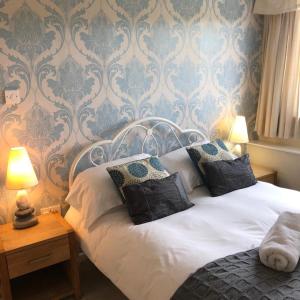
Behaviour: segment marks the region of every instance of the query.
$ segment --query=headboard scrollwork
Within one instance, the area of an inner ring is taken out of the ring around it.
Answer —
[[[77,174],[89,168],[101,165],[102,163],[122,158],[141,153],[148,153],[152,155],[160,156],[166,153],[191,144],[208,140],[206,135],[195,129],[190,129],[184,130],[171,121],[163,118],[156,117],[152,117],[139,120],[132,123],[127,126],[117,134],[115,138],[111,140],[103,140],[92,144],[83,149],[77,156],[71,166],[69,177],[69,186],[71,186]]]

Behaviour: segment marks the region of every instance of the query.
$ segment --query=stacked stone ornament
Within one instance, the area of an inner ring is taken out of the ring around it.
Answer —
[[[29,203],[27,197],[19,197],[17,201],[17,208],[19,208],[15,211],[14,228],[19,229],[27,228],[36,225],[38,222],[37,217],[34,215],[35,209],[29,205]]]

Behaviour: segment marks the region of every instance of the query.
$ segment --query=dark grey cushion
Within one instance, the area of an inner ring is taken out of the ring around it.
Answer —
[[[247,154],[234,160],[228,160],[209,162],[203,163],[202,165],[205,170],[206,177],[207,183],[208,188],[212,196],[219,196],[235,190],[248,187],[253,185],[257,182],[252,170],[249,159],[249,155]]]
[[[195,205],[189,201],[180,177],[178,173],[174,173],[168,177],[161,179],[151,179],[141,183],[125,186],[123,190],[129,214],[134,224],[141,224],[162,218],[187,209]]]

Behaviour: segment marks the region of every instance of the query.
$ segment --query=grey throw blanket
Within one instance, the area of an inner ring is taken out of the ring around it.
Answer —
[[[258,249],[253,249],[248,251],[239,253],[222,258],[208,264],[201,268],[189,277],[177,290],[171,300],[226,300],[265,300],[300,299],[300,266],[298,264],[294,272],[290,273],[275,271],[261,264],[258,253]]]

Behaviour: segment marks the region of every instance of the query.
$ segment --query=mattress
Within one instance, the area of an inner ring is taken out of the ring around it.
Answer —
[[[88,230],[83,226],[80,213],[71,207],[65,218],[74,228],[81,240],[82,248],[89,258],[129,299],[138,300],[165,300],[170,298],[189,275],[208,263],[220,258],[239,252],[248,250],[259,246],[261,241],[280,213],[284,211],[300,212],[300,192],[277,187],[269,183],[259,182],[256,185],[217,197],[210,197],[205,187],[197,188],[190,196],[190,200],[196,205],[187,210],[149,223],[136,226],[132,224],[125,207],[121,206],[111,211],[97,220],[92,227]]]

